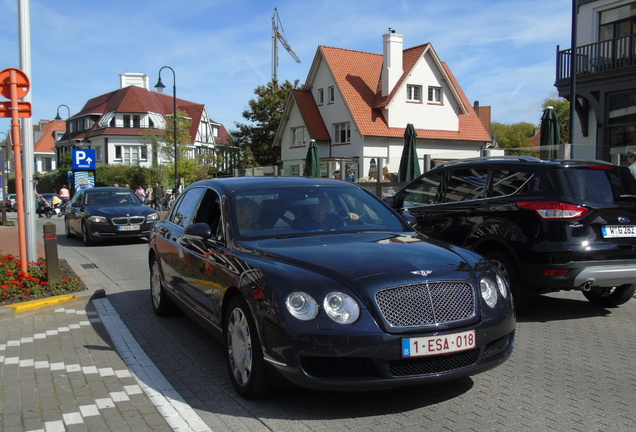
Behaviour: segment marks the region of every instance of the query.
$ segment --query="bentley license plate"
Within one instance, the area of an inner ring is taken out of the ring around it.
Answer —
[[[426,337],[410,338],[406,338],[402,339],[402,357],[413,357],[435,355],[456,352],[475,348],[476,345],[475,330],[451,334]]]
[[[120,231],[132,231],[139,230],[141,226],[137,225],[127,225],[125,226],[119,226],[118,229]]]
[[[604,238],[629,237],[636,237],[636,225],[602,225],[602,233]]]

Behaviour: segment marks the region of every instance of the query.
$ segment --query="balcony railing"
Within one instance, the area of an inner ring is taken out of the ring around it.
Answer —
[[[599,73],[616,70],[632,66],[636,66],[636,34],[577,47],[576,52],[576,75]],[[559,51],[557,46],[557,64],[556,81],[570,77],[571,73],[572,49]]]

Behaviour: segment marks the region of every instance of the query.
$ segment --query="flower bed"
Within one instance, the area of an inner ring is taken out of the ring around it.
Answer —
[[[85,285],[64,260],[60,260],[60,282],[53,284],[48,282],[46,274],[46,263],[42,261],[27,263],[27,273],[21,271],[21,260],[13,256],[0,254],[0,304],[6,305],[14,303],[85,290]]]

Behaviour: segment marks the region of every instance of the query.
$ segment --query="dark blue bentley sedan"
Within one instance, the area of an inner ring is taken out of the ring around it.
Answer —
[[[514,346],[515,314],[509,289],[503,276],[483,256],[416,234],[408,222],[370,193],[356,185],[337,180],[291,177],[245,177],[200,181],[186,188],[164,220],[153,225],[149,243],[150,289],[153,308],[158,315],[171,314],[176,306],[222,338],[228,361],[229,374],[237,392],[247,398],[259,397],[284,380],[306,388],[329,390],[387,389],[478,374],[501,364],[510,356]]]

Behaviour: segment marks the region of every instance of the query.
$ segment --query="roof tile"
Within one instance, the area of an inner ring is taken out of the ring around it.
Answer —
[[[403,137],[404,129],[389,127],[379,108],[385,105],[395,94],[395,89],[385,99],[381,95],[381,73],[383,61],[383,56],[379,54],[322,46],[318,48],[325,59],[332,74],[358,129],[362,135],[389,137]],[[456,140],[463,141],[490,141],[490,136],[469,102],[457,81],[446,64],[442,63],[445,71],[448,75],[461,100],[468,112],[464,114],[459,114],[459,131],[424,129],[416,129],[419,138],[426,139]],[[404,50],[403,55],[403,68],[404,72],[396,87],[406,78],[417,61],[431,44],[424,44]]]

